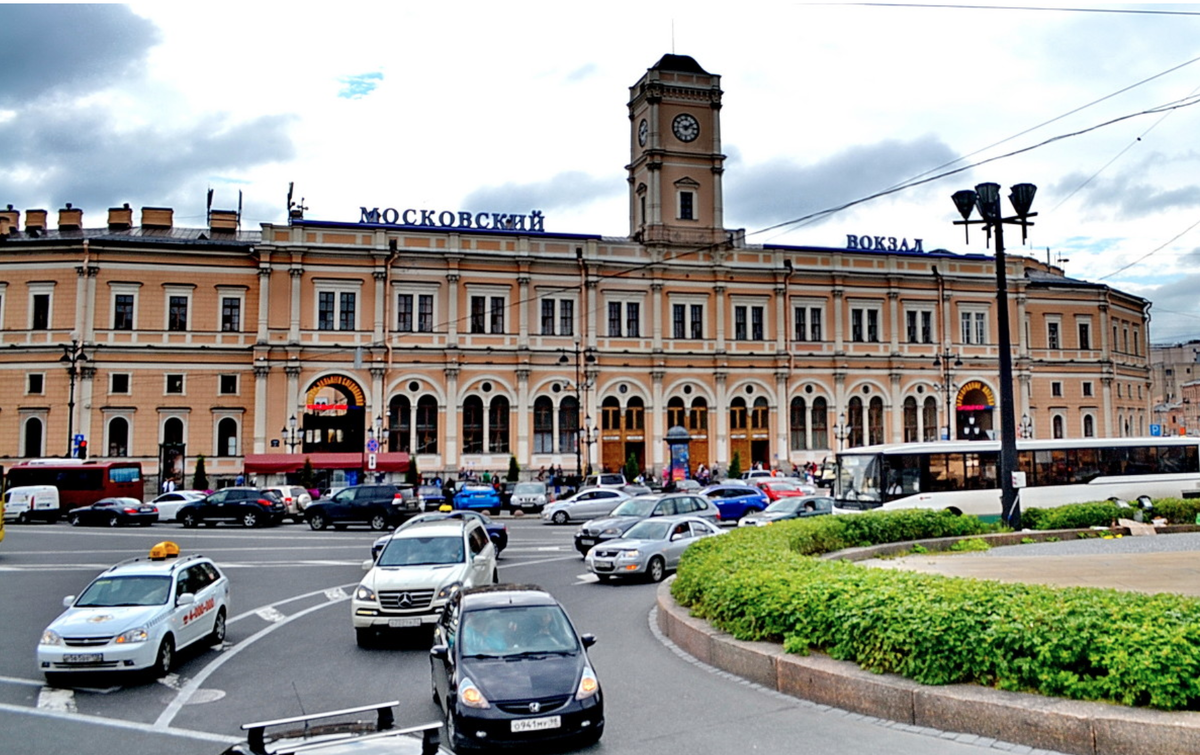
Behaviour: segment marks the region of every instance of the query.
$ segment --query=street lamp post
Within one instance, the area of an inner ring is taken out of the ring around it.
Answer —
[[[957,369],[963,366],[960,355],[952,353],[947,346],[941,354],[935,356],[933,367],[942,369],[943,375],[943,381],[941,386],[944,396],[945,440],[953,440],[952,427],[952,411],[951,396],[955,386],[952,382],[952,369]],[[952,364],[951,360],[952,355],[954,359]]]
[[[849,436],[851,430],[846,421],[846,416],[845,412],[840,412],[838,418],[838,422],[834,427],[834,434],[839,443],[839,452],[844,450],[844,442]]]
[[[1033,437],[1033,424],[1031,419],[1028,414],[1023,414],[1020,423],[1020,437],[1024,439],[1029,439]]]
[[[586,471],[587,475],[592,475],[592,455],[591,448],[598,438],[598,427],[594,426],[591,415],[586,415],[584,423],[584,427],[580,430],[582,443],[586,445],[587,452],[586,457],[587,460]]]
[[[295,415],[292,415],[287,422],[287,426],[281,429],[281,437],[284,443],[288,448],[290,453],[294,453],[295,447],[301,443],[301,434],[297,432],[296,428],[297,422]]]
[[[78,334],[73,332],[70,345],[62,345],[64,354],[58,359],[67,365],[69,380],[68,423],[68,436],[66,456],[70,457],[74,456],[75,391],[78,372],[78,363],[90,361],[83,351],[83,347],[79,341]]]
[[[583,412],[583,404],[586,399],[586,395],[591,386],[589,381],[583,379],[582,374],[584,362],[591,364],[595,363],[596,357],[589,351],[585,357],[580,342],[576,341],[574,347],[574,356],[575,379],[571,388],[575,395],[577,405],[575,454],[576,458],[576,476],[581,479],[583,475],[582,449],[581,444],[583,428],[578,418]],[[562,353],[558,361],[559,366],[568,364],[570,361],[565,353]],[[591,458],[590,446],[593,441],[589,440],[589,467]]]
[[[1003,228],[1005,224],[1021,225],[1022,231],[1022,243],[1026,240],[1029,218],[1037,215],[1029,211],[1036,192],[1036,185],[1025,183],[1012,186],[1009,197],[1016,214],[1005,218],[1001,212],[1000,187],[997,183],[980,183],[973,190],[962,190],[955,193],[952,198],[963,219],[953,223],[957,225],[982,225],[990,235],[994,232],[996,241],[997,322],[999,339],[999,378],[1001,433],[1000,468],[1002,518],[1015,530],[1019,530],[1021,525],[1020,509],[1013,477],[1016,467],[1016,430],[1012,376],[1011,331],[1010,332]],[[970,220],[974,208],[979,210],[982,219]]]

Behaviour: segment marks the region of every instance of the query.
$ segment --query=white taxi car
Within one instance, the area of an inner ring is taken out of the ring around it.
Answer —
[[[152,547],[148,557],[131,559],[114,565],[94,579],[79,596],[67,596],[62,603],[67,609],[45,629],[37,649],[37,661],[50,685],[69,673],[109,671],[145,671],[161,677],[170,671],[178,650],[200,642],[216,645],[224,642],[229,601],[229,580],[210,559],[199,555],[180,556],[177,544],[164,541]]]

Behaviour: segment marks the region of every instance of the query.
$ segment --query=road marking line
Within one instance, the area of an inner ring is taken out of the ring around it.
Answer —
[[[253,609],[228,619],[227,625],[252,616],[258,616],[257,611],[263,608],[271,608],[306,599],[319,595],[324,595],[328,589],[341,589],[343,590],[352,588],[358,584],[354,583],[332,588],[328,588],[311,592],[288,598],[275,602],[259,608]]]
[[[278,622],[286,619],[286,615],[272,607],[267,607],[258,610],[254,613],[264,620],[270,622]]]
[[[164,677],[157,680],[160,684],[177,691],[180,689],[180,678],[178,674],[174,673],[169,673]]]
[[[236,737],[184,729],[175,728],[157,729],[148,724],[115,719],[109,719],[93,715],[77,713],[66,713],[4,703],[0,703],[0,712],[37,716],[66,721],[89,723],[90,724],[137,731],[145,733],[160,733],[173,736],[225,744],[233,744],[244,741]]]
[[[349,597],[345,591],[340,587],[329,589],[324,591],[325,596],[332,601],[343,600]]]
[[[0,683],[15,684],[29,686],[44,687],[46,682],[35,680],[4,676],[0,676]]]
[[[590,573],[576,575],[576,584],[585,584],[599,581],[598,577],[594,574]]]
[[[41,710],[65,713],[78,713],[74,695],[74,690],[43,687],[38,695],[37,708]]]

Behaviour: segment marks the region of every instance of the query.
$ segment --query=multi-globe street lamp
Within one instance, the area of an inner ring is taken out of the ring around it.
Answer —
[[[1012,185],[1009,197],[1016,214],[1004,218],[1001,208],[999,183],[980,183],[972,190],[962,190],[953,194],[952,198],[963,219],[953,223],[957,225],[982,225],[990,236],[994,232],[996,241],[995,260],[997,291],[997,310],[999,374],[1000,447],[999,472],[1001,487],[1001,516],[1010,527],[1019,531],[1021,523],[1020,509],[1013,477],[1016,470],[1016,430],[1012,378],[1012,361],[1003,226],[1007,224],[1020,225],[1022,229],[1022,243],[1026,240],[1029,219],[1035,216],[1030,210],[1036,191],[1036,186],[1027,183]],[[981,217],[978,221],[970,219],[974,209],[978,209]]]
[[[68,438],[66,456],[71,457],[76,455],[74,426],[75,412],[75,395],[76,383],[79,372],[77,363],[89,361],[77,333],[72,333],[70,345],[62,344],[63,354],[58,360],[66,364],[69,378],[68,423]]]
[[[596,363],[596,358],[589,348],[585,356],[580,342],[576,341],[574,347],[574,357],[575,379],[570,388],[575,394],[577,411],[575,432],[577,436],[575,440],[576,470],[577,477],[582,478],[584,471],[582,456],[582,446],[585,441],[588,447],[588,463],[590,468],[591,460],[591,446],[595,439],[591,436],[592,430],[586,429],[579,418],[583,413],[588,391],[592,384],[582,375],[585,362],[589,365]],[[570,363],[566,353],[562,353],[558,361],[559,366],[563,366]],[[585,421],[588,426],[592,423],[589,416]]]
[[[953,440],[952,425],[953,412],[951,403],[954,386],[952,379],[952,371],[964,366],[959,354],[952,353],[948,346],[941,354],[935,356],[933,366],[942,370],[943,379],[940,387],[944,395],[943,411],[944,409],[945,431],[944,440]]]
[[[290,453],[294,453],[294,448],[302,442],[302,432],[296,430],[297,422],[296,415],[292,415],[287,422],[287,426],[280,431],[282,441],[288,448]]]

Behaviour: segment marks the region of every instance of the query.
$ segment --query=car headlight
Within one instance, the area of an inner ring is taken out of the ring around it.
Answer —
[[[355,592],[355,600],[364,601],[377,601],[377,597],[374,591],[370,588],[363,584],[360,584]]]
[[[618,536],[623,533],[616,527],[609,527],[602,530],[601,535],[609,535]]]
[[[589,666],[585,666],[575,697],[576,700],[583,700],[591,697],[597,694],[599,690],[599,685],[597,677]]]
[[[149,639],[149,633],[143,628],[139,628],[130,630],[118,635],[114,639],[114,643],[121,644],[145,642]]]
[[[48,629],[43,632],[43,634],[39,644],[51,646],[59,646],[63,645],[62,637],[55,631]]]
[[[464,705],[471,708],[482,709],[490,708],[490,704],[479,689],[469,678],[463,677],[458,688],[458,697],[460,702]]]
[[[640,555],[640,551],[636,550],[630,550],[620,551],[618,555],[618,559],[637,559]]]
[[[461,581],[455,581],[442,587],[437,594],[437,599],[447,599],[461,589],[462,585]]]

